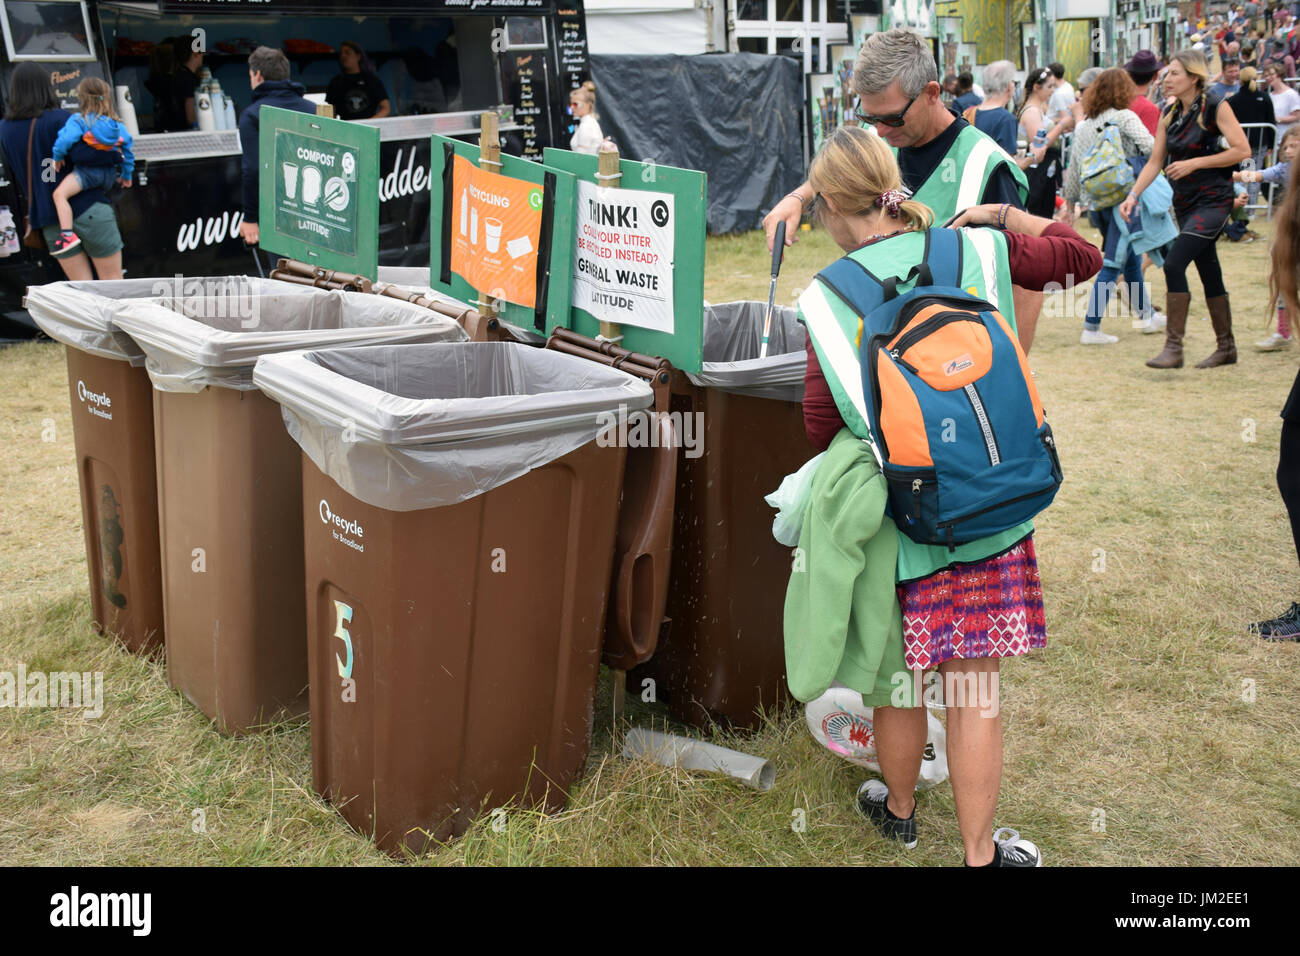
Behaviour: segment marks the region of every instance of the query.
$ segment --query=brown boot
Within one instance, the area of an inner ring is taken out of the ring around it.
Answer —
[[[1163,369],[1182,368],[1184,363],[1182,345],[1191,298],[1190,293],[1177,293],[1169,292],[1166,299],[1167,324],[1166,329],[1166,340],[1162,353],[1145,363],[1149,367]]]
[[[1195,368],[1208,368],[1237,363],[1237,355],[1231,324],[1231,315],[1228,294],[1206,299],[1213,328],[1216,335],[1216,350],[1209,356],[1197,364]]]

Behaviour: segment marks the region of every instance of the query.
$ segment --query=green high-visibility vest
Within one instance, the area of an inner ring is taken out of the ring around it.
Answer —
[[[799,318],[804,323],[821,368],[844,423],[855,436],[871,441],[860,357],[861,339],[870,336],[862,331],[863,314],[818,276],[798,300]],[[1005,233],[985,227],[962,227],[961,287],[972,295],[994,305],[1015,331],[1014,302]],[[899,532],[898,581],[922,578],[952,564],[977,561],[1004,551],[1033,531],[1032,521],[1005,532],[959,546],[953,552],[942,546],[921,545]],[[925,258],[926,234],[915,230],[885,239],[851,252],[847,256],[880,280],[904,276]],[[909,291],[915,283],[899,281],[898,293]]]
[[[1016,163],[993,139],[970,124],[960,131],[948,152],[913,195],[913,199],[926,205],[934,212],[936,224],[940,225],[959,212],[980,203],[989,179],[1000,165],[1005,165],[1011,170],[1023,203],[1027,200],[1029,192],[1026,176]]]
[[[869,439],[859,354],[862,313],[833,290],[818,276],[798,300],[801,321],[805,323],[829,387],[845,424],[860,438]],[[962,289],[993,304],[1015,328],[1014,307],[1005,234],[988,228],[962,228]],[[925,257],[926,233],[921,231],[903,233],[855,250],[847,255],[878,280],[904,276]],[[899,282],[899,294],[912,289],[912,283]]]

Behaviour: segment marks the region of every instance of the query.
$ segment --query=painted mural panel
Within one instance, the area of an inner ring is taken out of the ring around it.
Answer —
[[[963,40],[975,44],[977,48],[976,60],[980,64],[987,64],[1006,57],[1006,24],[1007,0],[983,0],[983,2],[962,4],[961,15],[965,20]]]
[[[1091,44],[1094,21],[1084,20],[1071,20],[1056,22],[1054,39],[1056,60],[1065,66],[1067,79],[1073,84],[1080,73],[1091,66]]]

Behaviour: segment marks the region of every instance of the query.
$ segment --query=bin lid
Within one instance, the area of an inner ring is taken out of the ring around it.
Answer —
[[[277,282],[274,294],[234,296],[203,296],[161,300],[123,299],[112,313],[111,321],[134,339],[147,355],[146,367],[156,390],[193,393],[211,385],[245,391],[256,389],[252,376],[253,367],[261,355],[299,349],[400,342],[459,342],[469,338],[460,325],[450,318],[401,300],[355,292],[331,291]]]
[[[143,298],[177,298],[196,295],[262,295],[290,290],[311,293],[321,290],[270,280],[240,276],[222,277],[176,277],[137,278],[118,280],[92,280],[64,281],[28,288],[26,306],[33,319],[46,335],[68,346],[98,357],[128,361],[134,366],[145,365],[145,351],[112,323],[111,318],[121,300]]]
[[[573,356],[514,343],[470,342],[435,345],[399,345],[292,352],[261,357],[254,372],[255,385],[282,405],[287,429],[311,460],[347,492],[371,505],[398,512],[453,504],[484,493],[598,439],[614,441],[609,429],[624,421],[628,412],[650,406],[654,397],[648,384],[632,375]]]

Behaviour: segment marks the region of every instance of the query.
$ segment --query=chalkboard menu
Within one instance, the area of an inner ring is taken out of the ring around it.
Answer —
[[[523,128],[523,143],[521,157],[540,162],[543,148],[552,145],[551,134],[552,127],[549,66],[546,50],[508,50],[500,54],[504,88],[508,100],[514,107],[514,118]]]
[[[82,80],[89,77],[104,79],[103,71],[98,62],[68,63],[43,64],[50,72],[50,78],[56,98],[63,109],[75,111],[78,103],[76,89]]]
[[[563,96],[579,86],[589,76],[589,66],[584,12],[582,2],[575,0],[569,3],[561,3],[557,10],[558,36]]]

